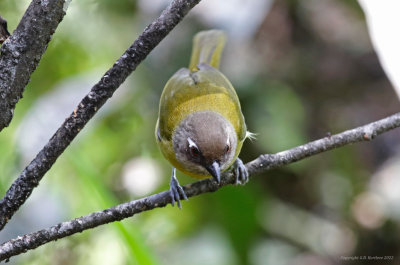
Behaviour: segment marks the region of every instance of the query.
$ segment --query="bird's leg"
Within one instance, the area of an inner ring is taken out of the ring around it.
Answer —
[[[237,158],[235,162],[234,163],[234,172],[236,179],[235,185],[236,183],[236,185],[240,184],[243,185],[247,183],[249,179],[249,174],[246,168],[241,159]]]
[[[181,198],[187,200],[189,200],[188,199],[182,187],[180,186],[178,181],[176,177],[176,170],[173,166],[172,171],[172,172],[170,184],[170,189],[171,203],[173,207],[176,201],[177,202],[178,208],[181,209],[181,204],[180,200]]]

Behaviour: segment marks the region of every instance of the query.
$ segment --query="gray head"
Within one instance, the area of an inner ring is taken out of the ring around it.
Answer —
[[[212,111],[200,111],[189,115],[180,122],[173,136],[173,145],[177,160],[184,166],[186,170],[201,175],[211,175],[219,184],[220,180],[220,172],[225,170],[233,162],[237,144],[237,137],[233,127],[230,122],[225,119],[222,115]]]

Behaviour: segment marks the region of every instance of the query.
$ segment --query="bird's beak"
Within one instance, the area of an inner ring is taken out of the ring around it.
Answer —
[[[218,184],[220,183],[220,166],[218,162],[216,161],[214,161],[211,165],[207,166],[206,167],[207,170]]]

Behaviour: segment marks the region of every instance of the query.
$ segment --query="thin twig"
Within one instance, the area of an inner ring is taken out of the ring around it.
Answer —
[[[8,221],[30,195],[44,175],[52,166],[58,158],[76,136],[93,116],[112,95],[115,91],[146,57],[161,41],[183,18],[200,0],[174,0],[162,13],[154,22],[150,24],[138,38],[104,75],[101,79],[82,100],[76,108],[60,127],[41,151],[37,155],[14,182],[0,202],[0,231],[5,226]]]
[[[400,113],[396,113],[383,119],[373,122],[369,124],[334,135],[317,140],[273,155],[262,155],[255,160],[247,164],[248,169],[250,174],[258,173],[267,170],[275,168],[298,161],[307,157],[339,147],[353,143],[364,141],[369,141],[381,134],[390,130],[400,127]]]
[[[64,7],[64,0],[51,0],[45,1],[37,0],[33,0],[27,9],[18,26],[10,37],[5,35],[2,39],[8,37],[1,47],[0,66],[0,131],[10,123],[12,119],[14,109],[16,104],[22,96],[23,90],[28,83],[31,75],[36,68],[47,47],[52,35],[63,18],[65,14]],[[5,33],[9,32],[5,28]]]
[[[11,257],[36,248],[51,241],[59,239],[104,224],[121,220],[141,212],[146,211],[165,206],[171,202],[169,192],[165,191],[141,199],[125,203],[69,221],[29,234],[8,241],[0,245],[0,262]],[[400,127],[400,112],[381,120],[350,130],[334,135],[330,136],[275,154],[261,155],[256,159],[246,164],[246,166],[251,176],[275,168],[298,161],[307,157],[346,145],[358,142],[371,140],[378,135],[393,129]],[[222,176],[220,187],[211,179],[206,179],[187,185],[183,187],[187,196],[192,197],[208,192],[213,192],[224,186],[235,183],[235,178],[230,171]]]

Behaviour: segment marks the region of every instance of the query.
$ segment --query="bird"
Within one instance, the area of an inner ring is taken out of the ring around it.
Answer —
[[[172,165],[172,171],[169,190],[172,207],[176,201],[178,206],[181,209],[181,199],[187,200],[187,196],[177,180],[176,169],[191,177],[202,179],[212,177],[219,185],[221,180],[221,173],[232,168],[236,178],[236,184],[245,184],[249,178],[248,172],[242,161],[238,157],[245,139],[253,137],[253,133],[248,132],[244,117],[242,113],[239,99],[234,88],[227,78],[219,69],[221,54],[226,42],[226,35],[223,31],[214,29],[200,32],[193,37],[193,47],[189,67],[180,69],[169,79],[164,88],[160,98],[158,118],[156,123],[155,136],[159,148],[164,156]]]

